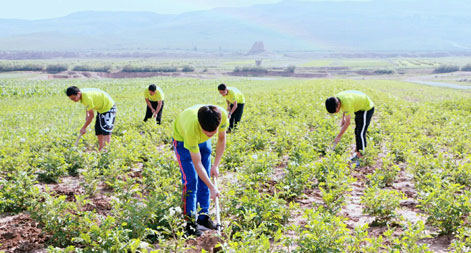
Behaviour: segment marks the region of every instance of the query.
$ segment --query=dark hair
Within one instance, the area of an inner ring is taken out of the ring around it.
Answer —
[[[203,106],[199,108],[198,113],[198,120],[203,130],[210,132],[212,132],[216,130],[220,124],[222,116],[221,111],[216,106],[212,105],[206,105],[208,106]]]
[[[219,84],[218,86],[218,90],[226,90],[227,88],[225,84]]]
[[[148,88],[149,91],[156,91],[156,85],[154,84],[150,84]]]
[[[67,88],[66,93],[67,96],[76,95],[80,92],[80,89],[78,87],[74,86],[71,86]]]
[[[325,103],[326,108],[329,113],[335,113],[337,109],[338,105],[338,99],[334,97],[331,97],[327,99]]]

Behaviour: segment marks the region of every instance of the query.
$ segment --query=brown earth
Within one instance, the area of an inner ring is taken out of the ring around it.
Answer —
[[[36,221],[32,220],[29,214],[20,213],[16,215],[4,217],[0,219],[0,251],[11,252],[40,252],[44,247],[44,242],[49,238],[44,234]]]
[[[222,250],[222,247],[221,247],[217,245],[222,244],[224,243],[222,239],[221,238],[217,236],[217,232],[215,231],[206,231],[203,235],[199,237],[194,239],[190,239],[186,241],[186,245],[187,247],[191,247],[192,248],[188,250],[185,252],[192,253],[197,253],[202,252],[203,249],[209,253],[218,252]]]

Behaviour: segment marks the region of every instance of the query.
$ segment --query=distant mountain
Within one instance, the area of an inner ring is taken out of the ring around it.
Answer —
[[[205,11],[190,12],[177,15],[161,15],[149,12],[78,12],[59,18],[30,21],[26,20],[0,19],[0,50],[67,50],[71,51],[96,50],[158,50],[164,49],[225,50],[247,52],[255,41],[263,41],[266,50],[275,51],[327,50],[334,51],[403,50],[471,50],[471,14],[471,4],[466,0],[408,0],[374,0],[376,1],[317,2],[285,1],[274,4],[257,5],[241,8],[221,8]]]

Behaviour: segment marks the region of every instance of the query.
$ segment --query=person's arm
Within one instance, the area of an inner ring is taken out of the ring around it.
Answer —
[[[218,169],[220,162],[221,159],[225,149],[226,143],[226,131],[224,130],[225,131],[220,131],[218,134],[218,141],[216,147],[216,154],[214,162],[211,168],[211,176],[214,177],[219,177],[219,173]]]
[[[162,106],[162,100],[159,100],[158,103],[157,110],[156,108],[155,113],[158,113],[160,110]]]
[[[348,128],[350,124],[351,116],[349,115],[345,116],[345,114],[342,118],[342,126],[340,131],[336,138],[335,137],[334,143],[336,143],[337,144],[340,140],[342,136]]]
[[[86,129],[88,126],[92,121],[94,117],[94,113],[93,108],[92,110],[86,111],[86,119],[84,124],[80,131],[80,132],[82,135],[86,133]]]
[[[237,108],[237,101],[234,100],[232,108],[233,109],[229,111],[228,117],[230,118],[233,113]]]
[[[155,112],[155,111],[152,106],[148,98],[145,98],[146,103],[148,107],[152,112],[153,115]]]
[[[227,105],[227,111],[230,112],[230,103],[227,99],[226,101]]]
[[[199,152],[195,153],[190,151],[191,158],[193,162],[196,171],[198,175],[203,181],[207,186],[210,190],[212,199],[216,199],[216,197],[219,197],[219,191],[211,181],[208,176],[206,171],[203,166],[201,160],[201,156]]]
[[[340,127],[344,127],[343,126],[345,123],[345,113],[343,113],[342,118],[340,123]]]

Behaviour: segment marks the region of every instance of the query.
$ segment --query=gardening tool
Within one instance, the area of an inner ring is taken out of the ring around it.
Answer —
[[[219,199],[217,196],[215,200],[216,206],[216,219],[217,225],[216,223],[217,231],[217,232],[220,237],[221,233],[221,227],[220,216]],[[218,187],[217,183],[217,179],[215,176],[214,178],[214,183],[216,187],[217,189]]]
[[[337,143],[335,141],[332,146],[332,151],[334,151],[336,147]]]
[[[75,146],[79,146],[78,145],[80,139],[83,134],[81,133],[80,133],[76,140],[75,145]]]

